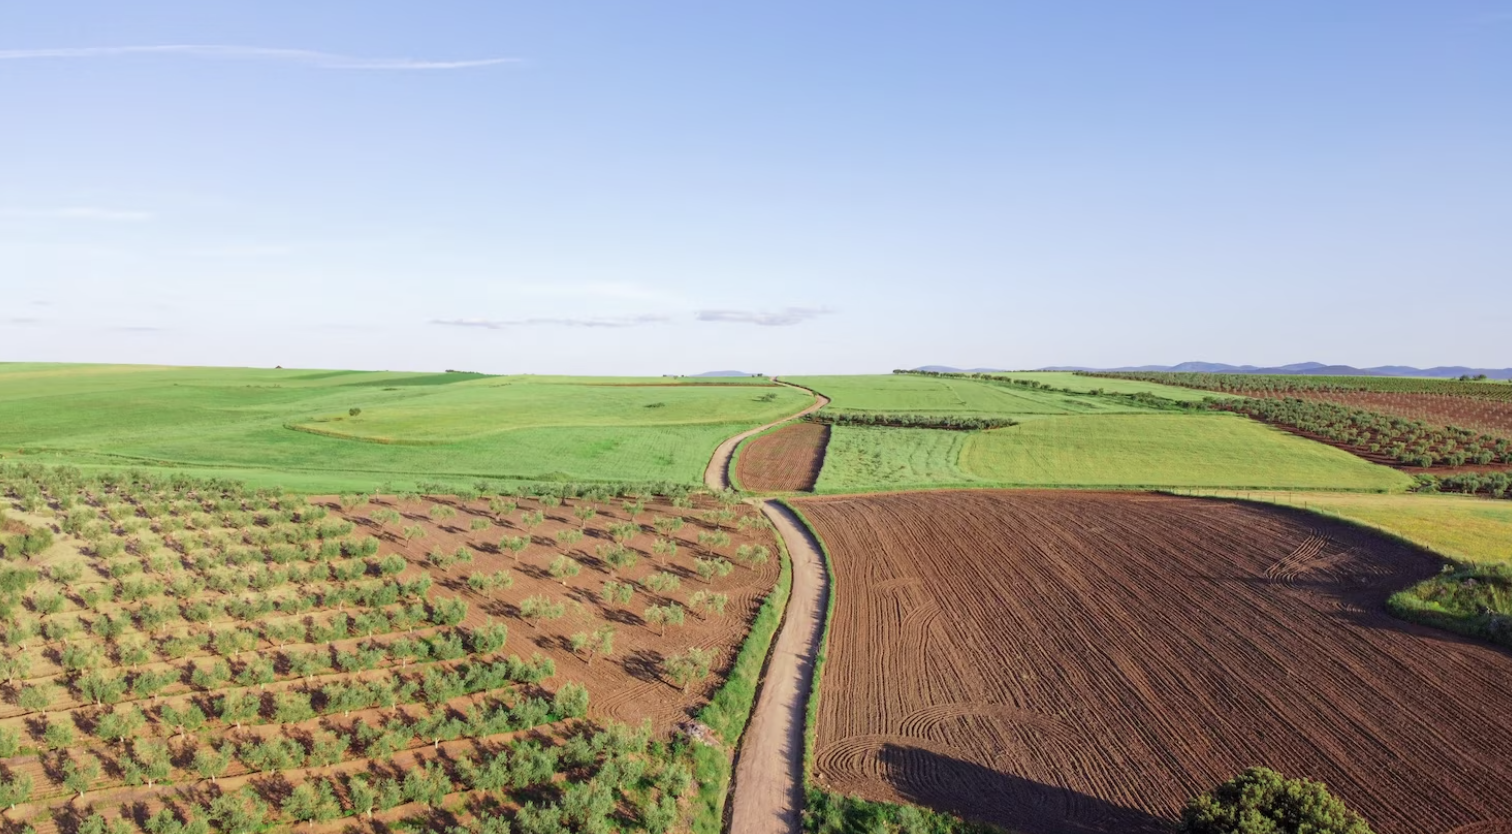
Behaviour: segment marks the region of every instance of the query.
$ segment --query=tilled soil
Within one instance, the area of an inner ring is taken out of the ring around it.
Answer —
[[[805,422],[795,422],[768,434],[753,439],[742,450],[735,470],[743,489],[760,492],[810,491],[819,477],[830,435],[830,426]]]
[[[1438,560],[1368,533],[1299,512],[1201,499],[1108,493],[956,491],[800,500],[834,559],[836,606],[821,693],[816,772],[831,789],[875,799],[917,802],[1032,834],[1167,832],[1186,799],[1254,764],[1324,781],[1382,834],[1508,834],[1512,822],[1512,654],[1446,633],[1398,621],[1383,611],[1388,594],[1436,571]]]
[[[731,537],[728,545],[702,545],[697,535],[716,526],[696,519],[699,511],[675,508],[658,500],[649,504],[637,520],[646,529],[655,517],[683,516],[689,523],[670,537],[679,547],[675,557],[658,557],[650,551],[656,535],[647,529],[629,542],[640,558],[634,567],[616,572],[593,552],[610,541],[609,526],[630,520],[617,501],[600,505],[596,516],[585,524],[572,515],[573,506],[545,507],[530,499],[519,500],[519,509],[482,532],[469,529],[471,518],[493,518],[484,501],[460,502],[460,516],[438,524],[425,515],[426,504],[385,499],[404,514],[404,525],[419,523],[428,534],[407,544],[390,529],[376,528],[369,517],[378,504],[343,513],[359,523],[359,533],[378,534],[385,552],[399,552],[418,564],[432,548],[447,552],[464,545],[474,552],[474,562],[442,571],[431,569],[438,597],[459,596],[471,606],[463,626],[483,625],[491,619],[509,625],[507,652],[525,657],[537,652],[555,661],[559,680],[577,681],[589,688],[591,717],[633,723],[649,717],[657,734],[668,733],[677,722],[688,719],[711,696],[738,652],[740,644],[779,571],[774,533],[767,529],[739,530],[733,522],[722,528]],[[723,614],[704,617],[688,609],[683,626],[657,630],[641,617],[648,604],[688,603],[689,596],[701,590],[725,594],[729,601]],[[718,651],[715,675],[682,692],[661,675],[662,660],[693,645]],[[693,571],[694,557],[728,558],[743,544],[766,545],[771,555],[763,565],[736,565],[727,576],[703,580]],[[613,655],[589,663],[571,651],[570,636],[608,624],[616,629]],[[518,618],[520,602],[533,594],[567,604],[564,618],[532,626]],[[508,571],[515,582],[510,589],[479,593],[465,585],[468,574]],[[608,604],[598,596],[604,583],[611,580],[635,582],[636,594],[629,605]],[[546,570],[556,556],[566,553],[581,565],[581,573],[565,582],[552,578]],[[661,595],[639,584],[660,570],[678,576],[682,587]],[[496,546],[502,536],[529,535],[532,544],[516,559]],[[559,531],[581,527],[586,535],[578,545],[563,548],[554,538]],[[544,523],[530,531],[520,528],[520,514],[531,509],[544,512]],[[737,504],[738,515],[757,515],[757,509]]]

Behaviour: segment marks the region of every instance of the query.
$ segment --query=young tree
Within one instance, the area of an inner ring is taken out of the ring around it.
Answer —
[[[652,526],[660,536],[669,538],[684,527],[684,522],[682,518],[676,516],[670,517],[657,517],[653,518]]]
[[[689,608],[699,613],[701,618],[706,619],[710,616],[723,616],[729,598],[726,594],[713,593],[703,590],[699,590],[690,596],[688,602]]]
[[[454,508],[445,504],[433,504],[428,512],[429,517],[435,522],[439,524],[444,521],[455,518],[457,514]]]
[[[581,542],[584,537],[584,532],[580,529],[573,529],[569,528],[558,531],[555,537],[559,546],[565,550],[569,549]]]
[[[703,680],[710,676],[713,664],[717,655],[715,650],[693,647],[682,653],[672,655],[663,662],[663,673],[686,694],[693,683]]]
[[[166,744],[160,741],[147,739],[136,739],[132,745],[132,757],[122,763],[127,783],[134,785],[145,783],[150,789],[156,783],[167,779],[172,770],[171,756]]]
[[[249,721],[256,717],[260,710],[259,699],[243,692],[233,691],[223,695],[219,702],[219,716],[221,721],[232,725],[239,731],[243,722]]]
[[[53,720],[49,721],[43,733],[42,741],[49,749],[56,750],[64,749],[73,745],[75,738],[74,728],[65,720]]]
[[[522,601],[520,605],[520,615],[532,624],[532,628],[538,628],[540,622],[560,619],[565,613],[565,607],[562,603],[552,602],[549,598],[538,595],[533,595]]]
[[[653,592],[665,595],[680,588],[680,578],[674,574],[662,571],[653,574],[644,581],[644,585]]]
[[[604,582],[599,597],[607,604],[627,605],[634,596],[634,586],[627,582],[617,582],[612,580]]]
[[[452,785],[444,770],[435,762],[428,762],[422,767],[411,768],[406,774],[403,784],[404,796],[410,801],[433,807],[439,807],[452,789]]]
[[[284,800],[281,807],[284,813],[297,822],[306,822],[312,827],[318,822],[327,822],[336,818],[340,813],[340,805],[329,782],[323,779],[313,779],[297,785]]]
[[[407,546],[414,540],[425,537],[426,531],[422,526],[416,525],[404,527],[401,532],[402,539]]]
[[[73,752],[63,766],[64,780],[64,786],[75,793],[81,799],[94,781],[100,777],[101,767],[99,760],[87,753]]]
[[[177,729],[178,734],[181,739],[190,733],[196,733],[205,724],[206,718],[200,708],[192,702],[188,702],[181,707],[175,707],[171,705],[164,705],[159,712],[164,723]]]
[[[565,555],[558,555],[548,567],[548,573],[554,578],[559,580],[565,588],[570,579],[579,574],[581,567],[578,562]]]
[[[597,515],[597,510],[593,506],[586,504],[582,504],[573,509],[573,515],[580,521],[580,529],[582,528]]]
[[[238,792],[219,796],[211,801],[207,809],[207,815],[220,829],[224,834],[253,834],[263,826],[268,816],[269,808],[251,788],[244,788]]]
[[[706,583],[711,583],[714,576],[725,577],[733,570],[733,565],[727,560],[720,558],[713,558],[707,559],[695,558],[695,570]]]
[[[649,605],[645,610],[644,618],[648,624],[658,626],[660,635],[665,636],[666,626],[681,626],[684,622],[684,609],[676,603],[665,605]]]
[[[18,705],[27,712],[45,712],[52,700],[51,686],[46,684],[35,684],[22,687],[18,693],[17,698]]]
[[[223,747],[218,750],[207,745],[202,745],[196,749],[191,766],[195,773],[203,779],[209,779],[212,783],[216,783],[219,777],[228,769],[231,759],[231,752],[227,747]]]
[[[545,517],[542,511],[539,510],[532,512],[523,513],[520,521],[521,527],[529,533],[545,521]]]
[[[589,699],[589,695],[587,689],[578,683],[568,682],[562,685],[553,697],[552,712],[562,718],[579,718],[586,715]]]
[[[676,556],[678,549],[676,542],[668,538],[658,538],[653,542],[652,549],[653,556],[656,556],[658,561],[664,561]]]
[[[354,813],[362,815],[370,819],[378,802],[379,794],[362,774],[354,774],[348,778],[347,791]]]
[[[122,709],[117,709],[99,716],[95,726],[95,735],[103,741],[111,744],[122,743],[136,734],[146,722],[141,710],[133,706]]]
[[[572,649],[576,654],[585,655],[586,661],[590,666],[594,657],[598,655],[608,656],[613,650],[613,639],[616,631],[612,625],[606,624],[591,632],[578,632],[570,638]]]
[[[33,789],[33,781],[28,774],[18,771],[13,771],[0,781],[0,805],[4,806],[9,810],[14,810],[17,805],[30,801]]]
[[[527,536],[521,536],[513,537],[507,536],[502,538],[499,544],[499,549],[508,551],[515,562],[519,561],[520,554],[530,545],[530,538]]]

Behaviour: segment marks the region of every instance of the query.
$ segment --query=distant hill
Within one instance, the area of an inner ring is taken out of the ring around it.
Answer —
[[[735,370],[721,370],[702,373],[691,375],[697,377],[748,377],[763,376],[760,374]]]
[[[1512,368],[1490,369],[1459,366],[1440,366],[1426,369],[1409,366],[1382,366],[1361,368],[1345,365],[1330,365],[1314,362],[1306,362],[1274,367],[1263,367],[1202,362],[1185,362],[1175,365],[1149,365],[1099,369],[1086,367],[1064,366],[1049,367],[1040,369],[1050,371],[1068,371],[1081,370],[1179,372],[1277,374],[1348,376],[1411,376],[1437,378],[1454,378],[1464,375],[1484,375],[1491,379],[1512,379]]]
[[[987,373],[1006,372],[1005,369],[991,368],[981,368],[961,369],[948,366],[932,365],[928,365],[912,369],[918,371],[922,371],[938,373]]]

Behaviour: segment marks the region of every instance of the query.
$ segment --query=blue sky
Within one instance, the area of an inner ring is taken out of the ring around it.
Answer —
[[[5,3],[0,19],[0,358],[565,373],[866,372],[931,363],[1020,367],[1203,361],[1512,366],[1512,0],[1203,2],[705,2],[458,3],[136,2]]]

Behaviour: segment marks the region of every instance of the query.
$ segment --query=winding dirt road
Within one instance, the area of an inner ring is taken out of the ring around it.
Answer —
[[[712,456],[705,473],[705,483],[710,489],[719,490],[729,489],[731,485],[729,477],[730,466],[735,450],[743,440],[773,427],[802,417],[818,410],[829,403],[830,399],[816,392],[788,383],[774,380],[777,384],[811,393],[815,398],[815,403],[800,412],[770,423],[733,436],[719,445]]]
[[[783,539],[793,562],[792,593],[763,678],[753,714],[738,752],[733,785],[729,834],[797,834],[800,830],[804,796],[803,775],[804,718],[819,644],[828,587],[818,544],[792,511],[776,500],[762,501],[762,509]]]
[[[805,713],[822,626],[827,584],[818,544],[791,510],[774,499],[761,502],[762,509],[782,538],[794,565],[791,595],[760,685],[753,715],[738,749],[731,797],[729,834],[799,834],[803,804],[803,738]],[[704,475],[707,487],[720,490],[731,488],[729,474],[734,452],[744,439],[823,408],[831,400],[812,390],[815,401],[811,406],[787,418],[732,436],[717,448]],[[777,381],[794,389],[810,390]]]

